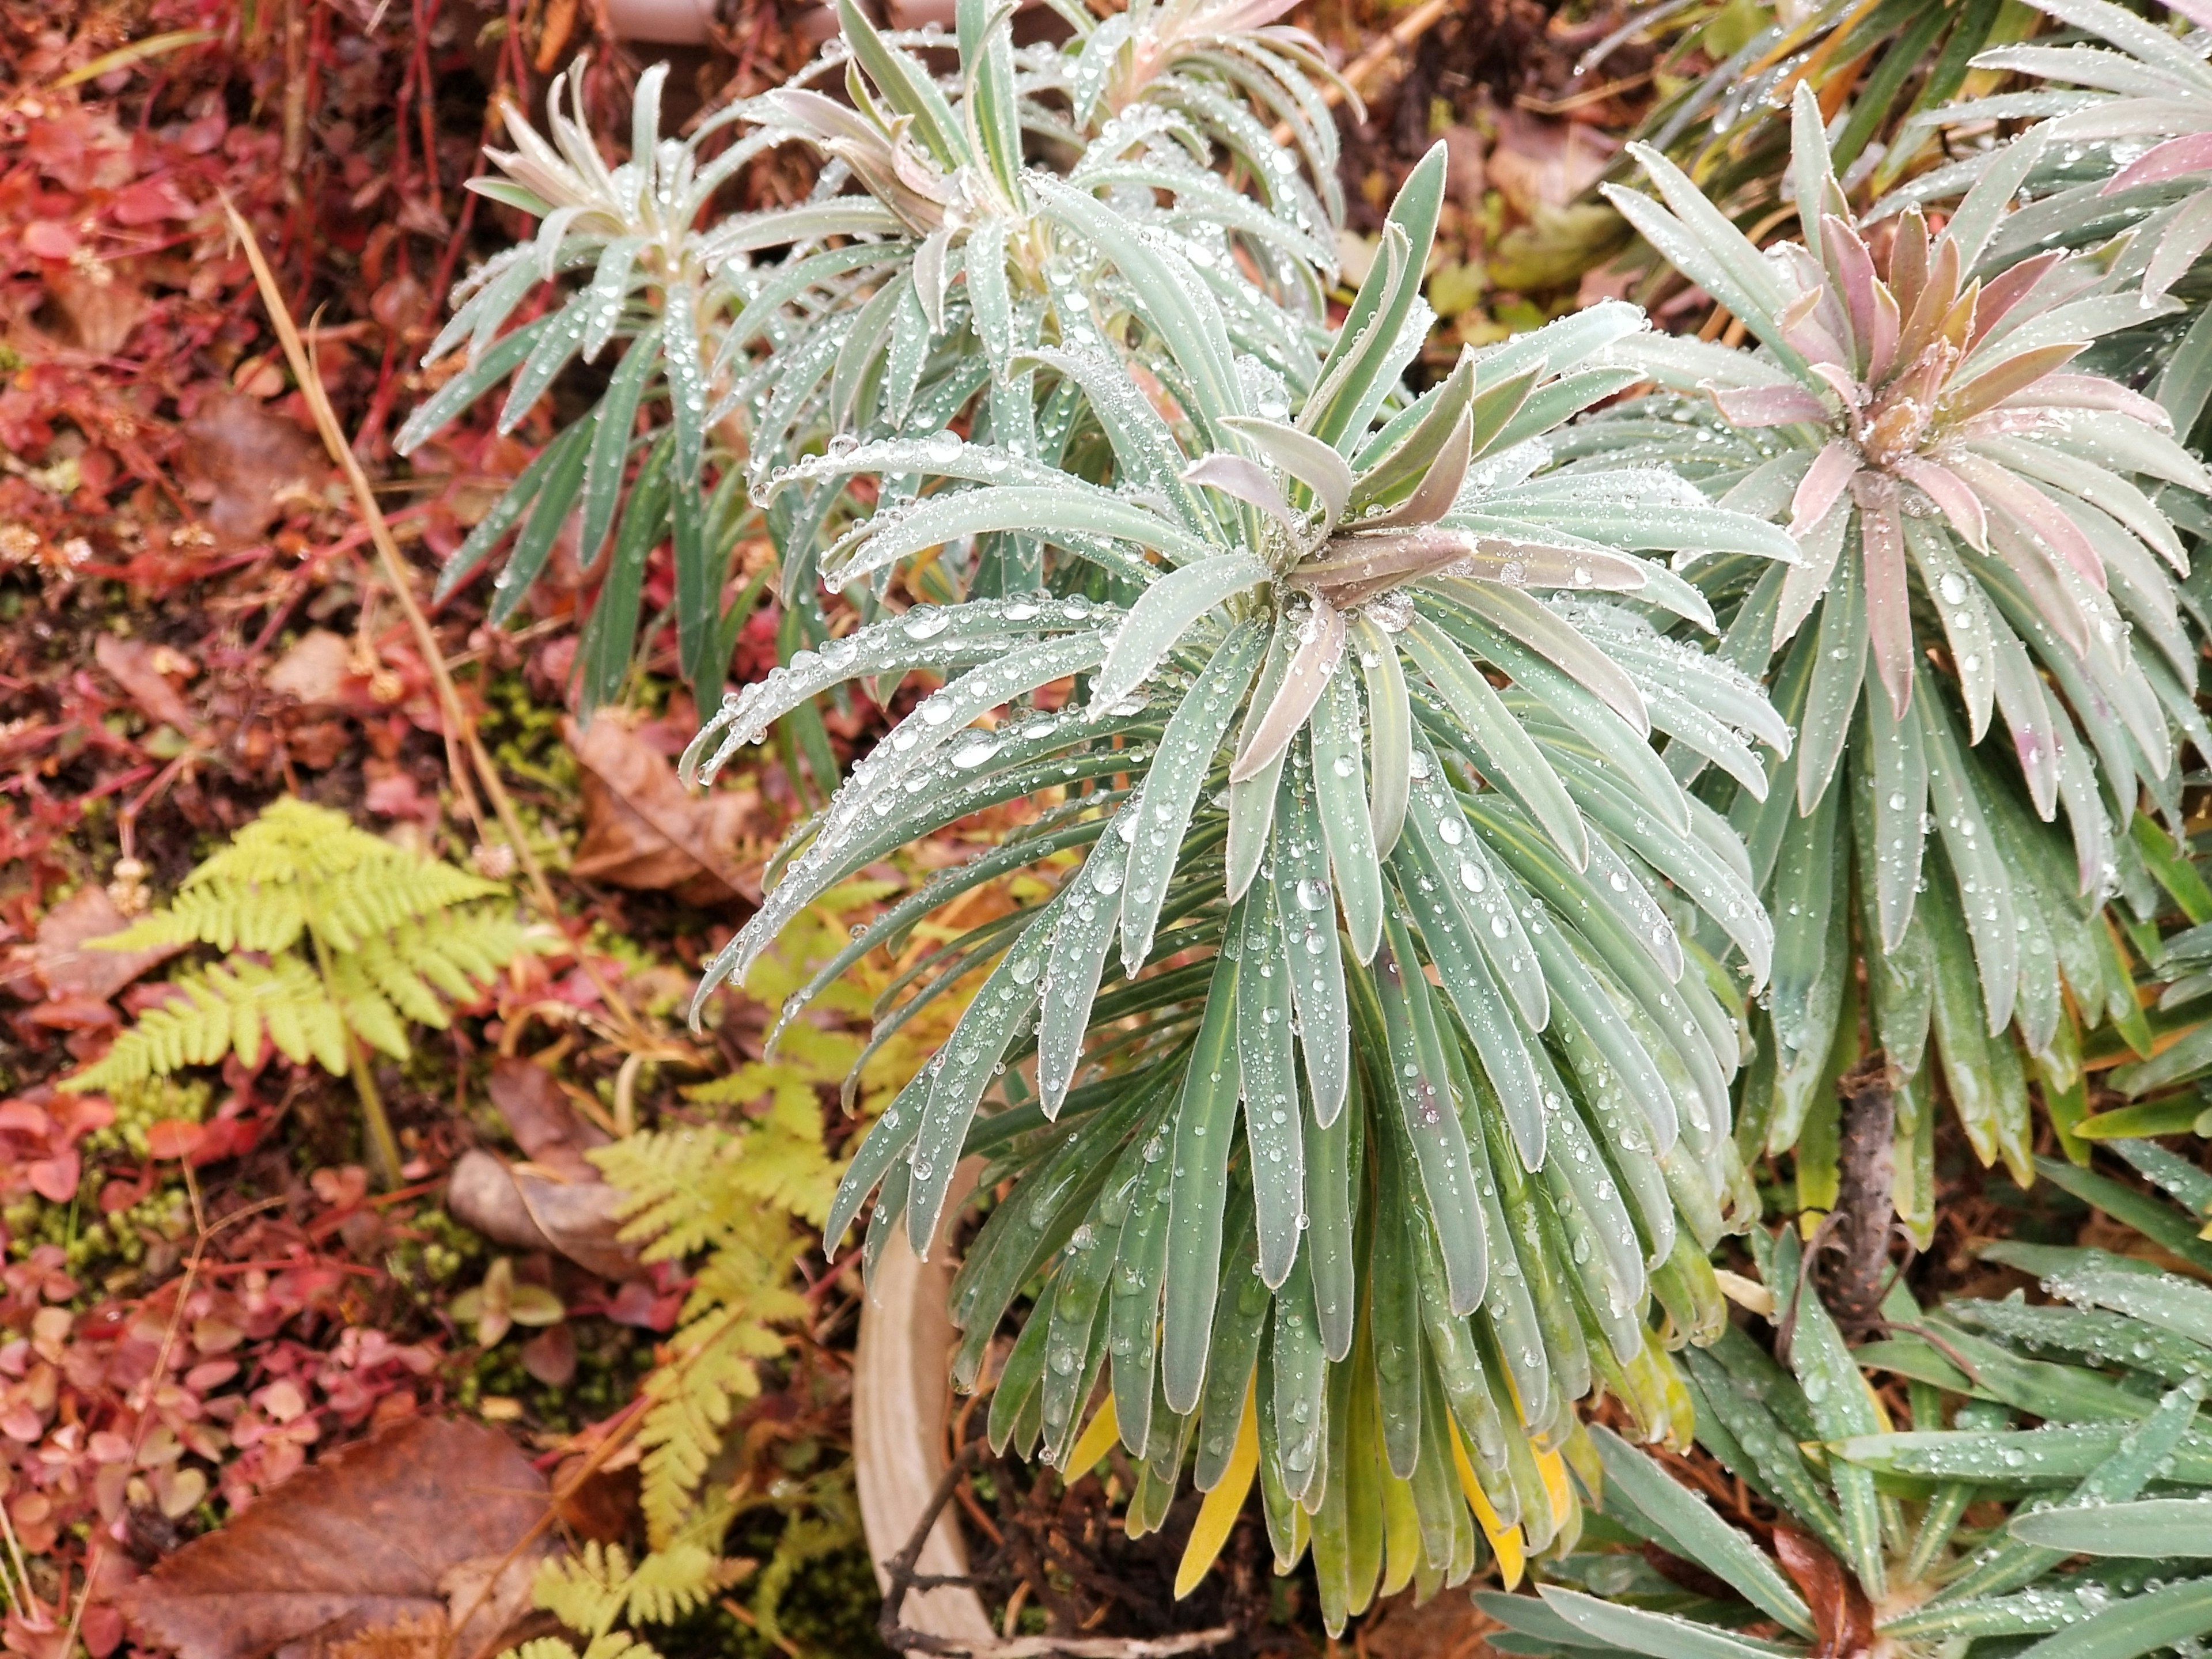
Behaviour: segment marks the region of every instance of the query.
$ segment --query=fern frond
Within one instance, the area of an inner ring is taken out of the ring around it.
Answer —
[[[246,962],[178,978],[179,997],[149,1012],[119,1037],[104,1058],[59,1085],[70,1091],[112,1089],[172,1073],[187,1065],[215,1065],[234,1051],[248,1067],[259,1065],[264,1036],[292,1060],[318,1060],[335,1073],[345,1071],[344,1051],[339,1017],[319,979],[297,957],[284,957],[268,965]]]
[[[626,1614],[633,1621],[668,1624],[704,1605],[720,1585],[720,1559],[702,1544],[689,1542],[675,1544],[647,1554],[631,1573],[627,1588]]]
[[[109,1055],[64,1085],[77,1090],[116,1086],[237,1054],[246,1065],[258,1064],[264,1039],[296,1063],[313,1060],[335,1074],[347,1071],[347,1030],[385,1055],[407,1057],[409,1025],[447,1026],[447,1001],[471,999],[526,943],[514,919],[478,902],[501,891],[497,884],[369,835],[336,812],[294,800],[277,802],[189,876],[171,906],[96,944],[106,949],[195,943],[270,954],[270,963],[234,963],[178,976],[179,997],[118,1038]],[[297,952],[304,937],[312,937],[313,961]]]
[[[572,1644],[559,1638],[547,1637],[532,1639],[517,1647],[507,1650],[500,1656],[500,1659],[580,1659],[577,1652]]]
[[[648,1377],[643,1391],[650,1402],[641,1431],[641,1502],[651,1539],[659,1545],[684,1525],[695,1491],[720,1446],[735,1401],[753,1396],[761,1387],[755,1360],[762,1356],[763,1331],[743,1308],[714,1311],[679,1330],[672,1344],[672,1356]],[[781,1344],[769,1333],[771,1352]]]

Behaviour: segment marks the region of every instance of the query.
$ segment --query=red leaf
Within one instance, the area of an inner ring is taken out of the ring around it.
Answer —
[[[75,1196],[78,1187],[82,1167],[80,1156],[72,1149],[52,1158],[34,1161],[28,1165],[27,1178],[32,1189],[55,1204],[67,1203]]]
[[[188,1120],[162,1119],[149,1126],[146,1133],[149,1152],[153,1157],[163,1159],[188,1158],[198,1148],[204,1136],[203,1127]]]

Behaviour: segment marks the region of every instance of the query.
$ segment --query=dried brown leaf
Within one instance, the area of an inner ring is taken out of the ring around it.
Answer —
[[[585,770],[582,793],[586,833],[570,867],[575,877],[634,889],[672,891],[689,903],[714,903],[738,896],[757,905],[761,896],[757,868],[741,862],[738,848],[750,839],[758,801],[735,789],[696,795],[684,790],[669,760],[645,744],[617,715],[606,712],[585,728],[564,720],[564,736]]]
[[[501,1565],[546,1515],[547,1484],[507,1436],[487,1425],[416,1418],[372,1440],[343,1449],[276,1488],[224,1528],[180,1548],[118,1599],[140,1641],[175,1650],[180,1659],[303,1659],[348,1651],[346,1644],[380,1631],[397,1638],[429,1620],[443,1635],[449,1618],[462,1621],[446,1651],[460,1659],[496,1653],[526,1606],[534,1563],[552,1547],[550,1536],[532,1540],[502,1571]],[[368,1644],[354,1653],[408,1652]]]
[[[95,641],[94,655],[100,668],[112,678],[149,719],[189,737],[198,732],[200,721],[157,665],[161,650],[142,640],[127,640],[103,633]]]
[[[351,671],[350,648],[345,638],[328,630],[315,629],[302,635],[263,676],[266,689],[309,705],[335,705],[345,702],[346,681]]]
[[[178,954],[183,946],[160,945],[125,951],[88,948],[88,942],[118,933],[129,925],[105,887],[89,883],[46,915],[31,945],[17,948],[1,971],[9,989],[24,1000],[106,1001],[154,966]]]
[[[511,1164],[491,1152],[477,1150],[465,1154],[455,1164],[448,1184],[446,1206],[455,1218],[495,1242],[519,1250],[548,1250],[564,1255],[597,1275],[618,1281],[638,1271],[635,1253],[618,1242],[620,1197],[593,1174],[589,1180],[568,1180],[533,1164]]]
[[[184,466],[198,493],[208,501],[207,526],[227,542],[252,542],[281,515],[284,497],[316,487],[326,471],[313,441],[295,424],[274,413],[251,396],[226,390],[204,399],[182,426]]]

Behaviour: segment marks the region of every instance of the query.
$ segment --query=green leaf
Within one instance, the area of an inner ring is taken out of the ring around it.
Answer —
[[[1267,633],[1257,623],[1243,623],[1221,645],[1168,723],[1145,781],[1142,809],[1136,816],[1123,902],[1123,963],[1132,977],[1149,957],[1158,920],[1187,834],[1193,806],[1267,645]]]
[[[2046,1510],[2014,1516],[2009,1528],[2012,1537],[2065,1556],[2070,1554],[2139,1556],[2152,1559],[2212,1557],[2212,1505],[2201,1498],[2164,1498],[2113,1504],[2094,1508]]]
[[[526,324],[501,338],[462,373],[446,382],[410,416],[394,439],[394,451],[405,457],[528,358],[560,315],[555,313]]]
[[[1442,1252],[1453,1316],[1463,1316],[1480,1304],[1487,1281],[1487,1255],[1466,1139],[1438,1039],[1428,984],[1403,923],[1394,915],[1388,921],[1384,949],[1376,959],[1376,979],[1388,1034],[1390,1070],[1404,1130],[1413,1152]]]
[[[1352,1063],[1348,1006],[1328,873],[1328,858],[1310,763],[1304,748],[1294,746],[1279,788],[1274,863],[1275,902],[1281,921],[1287,976],[1297,1002],[1300,1049],[1304,1056],[1316,1122],[1323,1126],[1334,1121],[1348,1096]]]
[[[1384,910],[1381,871],[1376,851],[1374,820],[1365,787],[1359,696],[1346,674],[1331,675],[1310,726],[1312,773],[1319,819],[1355,960],[1370,962],[1380,940]]]
[[[1607,1602],[1582,1593],[1545,1584],[1537,1586],[1544,1601],[1577,1629],[1608,1644],[1657,1659],[1770,1659],[1793,1652],[1786,1647],[1745,1637],[1662,1613]]]
[[[595,424],[589,416],[568,427],[547,447],[550,461],[528,518],[503,568],[495,580],[492,599],[487,608],[487,622],[493,626],[505,626],[546,564],[556,538],[568,520],[581,487]]]
[[[2212,1579],[2197,1579],[2132,1596],[2024,1650],[2019,1659],[2128,1659],[2212,1632]]]
[[[1229,1159],[1239,1102],[1239,1061],[1234,1040],[1239,971],[1237,958],[1224,949],[1217,958],[1204,1016],[1176,1115],[1172,1156],[1176,1173],[1171,1182],[1162,1365],[1165,1398],[1173,1411],[1186,1414],[1197,1407],[1206,1374],[1219,1265]],[[1242,933],[1245,906],[1232,908],[1229,927]]]
[[[579,567],[587,568],[596,560],[611,526],[630,449],[636,410],[646,383],[659,360],[659,331],[653,327],[630,343],[593,418],[594,430],[584,483],[584,507],[575,556]]]
[[[1270,567],[1251,553],[1238,552],[1185,564],[1146,588],[1123,622],[1094,685],[1092,696],[1103,704],[1119,702],[1149,677],[1193,625],[1227,599],[1270,579]]]
[[[1716,1515],[1706,1501],[1688,1491],[1650,1459],[1601,1425],[1590,1430],[1608,1481],[1622,1489],[1638,1509],[1664,1527],[1695,1561],[1789,1628],[1810,1639],[1816,1633],[1810,1613],[1800,1595],[1765,1553]]]
[[[1580,813],[1547,761],[1486,681],[1469,662],[1459,646],[1428,619],[1418,616],[1399,637],[1429,682],[1462,723],[1469,752],[1487,777],[1523,806],[1577,871],[1589,862],[1588,837]]]
[[[1245,902],[1241,953],[1255,966],[1238,977],[1236,1037],[1258,1237],[1260,1275],[1271,1290],[1283,1286],[1298,1252],[1305,1188],[1302,1132],[1304,1111],[1297,1088],[1285,941],[1272,884],[1256,885]]]
[[[1403,826],[1408,801],[1413,735],[1411,706],[1394,638],[1367,617],[1355,617],[1350,631],[1364,678],[1369,718],[1372,842],[1378,858],[1387,858],[1395,846]]]

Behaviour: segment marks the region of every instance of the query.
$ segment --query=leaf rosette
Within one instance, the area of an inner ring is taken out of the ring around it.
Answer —
[[[1333,1626],[1375,1591],[1348,1552],[1370,1499],[1408,1521],[1392,1561],[1436,1583],[1471,1571],[1479,1528],[1512,1560],[1572,1530],[1564,1467],[1575,1401],[1601,1383],[1654,1434],[1686,1426],[1667,1345],[1717,1332],[1722,1310],[1705,1253],[1751,1199],[1729,1132],[1729,1085],[1741,1045],[1730,975],[1684,936],[1709,915],[1754,984],[1765,976],[1771,933],[1723,823],[1680,788],[1649,745],[1662,731],[1763,793],[1761,756],[1788,735],[1747,676],[1664,636],[1651,618],[1710,620],[1697,588],[1656,554],[1794,557],[1788,536],[1654,470],[1541,477],[1546,434],[1634,378],[1592,360],[1643,325],[1632,307],[1603,306],[1477,356],[1418,398],[1396,381],[1427,320],[1416,293],[1443,194],[1441,147],[1408,178],[1352,310],[1291,412],[1285,381],[1237,354],[1217,308],[1171,245],[1103,236],[1170,394],[1164,411],[1104,354],[1038,352],[1085,390],[1111,453],[1110,486],[947,434],[805,461],[783,488],[835,470],[930,473],[941,487],[858,526],[824,555],[831,579],[854,580],[963,538],[1022,530],[1089,572],[1090,588],[917,606],[827,643],[727,700],[684,763],[707,777],[791,707],[863,676],[884,695],[917,669],[941,678],[782,852],[762,908],[712,964],[700,996],[747,967],[806,905],[886,851],[988,805],[1032,801],[1033,822],[897,903],[784,1006],[787,1022],[850,963],[987,882],[1034,866],[1058,883],[926,957],[878,1031],[973,983],[953,1036],[867,1134],[828,1221],[833,1244],[874,1194],[867,1259],[898,1229],[924,1253],[939,1238],[957,1164],[980,1155],[1012,1183],[967,1252],[955,1293],[960,1385],[975,1387],[1002,1318],[1026,1289],[1035,1302],[995,1386],[992,1434],[1066,1465],[1101,1377],[1121,1441],[1146,1468],[1137,1522],[1159,1525],[1194,1444],[1196,1484],[1233,1508],[1257,1469],[1280,1562],[1314,1547]]]
[[[2154,489],[2201,493],[2211,481],[2154,401],[2073,362],[2094,340],[2140,320],[2145,302],[2100,258],[2049,251],[1981,280],[1976,271],[2035,152],[2026,142],[1991,164],[1937,234],[1913,210],[1900,216],[1879,263],[1835,183],[1816,103],[1800,92],[1793,162],[1803,240],[1760,253],[1663,156],[1640,152],[1662,200],[1614,191],[1631,222],[1761,342],[1755,354],[1663,338],[1636,339],[1618,353],[1675,393],[1588,427],[1576,453],[1604,465],[1625,453],[1680,465],[1723,504],[1787,520],[1804,556],[1790,568],[1707,569],[1707,591],[1732,609],[1721,654],[1770,680],[1798,739],[1790,787],[1730,808],[1778,926],[1773,990],[1743,1111],[1775,1152],[1798,1146],[1810,1112],[1836,1110],[1825,1085],[1861,1044],[1850,962],[1856,904],[1874,1038],[1902,1082],[1904,1216],[1927,1226],[1934,1065],[1979,1157],[2032,1176],[2023,1048],[2051,1093],[2079,1102],[2081,1026],[2133,1012],[2130,976],[2098,913],[2132,853],[2124,827],[2142,795],[2179,822],[2178,743],[2211,738],[2195,708],[2196,654],[2175,582],[2188,558]],[[2002,769],[1982,739],[1999,715],[2013,742]],[[2049,830],[2063,806],[2072,852]],[[1800,1184],[1821,1203],[1829,1173]]]
[[[556,537],[574,516],[580,565],[606,564],[577,660],[586,708],[617,696],[629,671],[653,549],[672,541],[681,668],[696,687],[721,678],[758,587],[724,592],[737,541],[764,527],[783,556],[787,653],[825,635],[809,596],[819,531],[854,509],[836,489],[793,490],[758,514],[749,493],[767,472],[830,441],[935,434],[957,421],[1007,449],[1052,458],[1079,410],[1080,388],[1012,362],[1039,345],[1093,343],[1091,222],[1040,200],[1024,147],[1044,149],[1097,216],[1186,245],[1241,349],[1286,365],[1304,361],[1335,252],[1334,126],[1308,76],[1320,58],[1297,30],[1249,35],[1243,8],[1171,7],[1121,32],[1139,67],[1119,70],[1120,104],[1085,90],[1085,45],[1014,49],[1009,10],[963,0],[956,33],[879,32],[854,5],[841,7],[842,35],[787,86],[709,115],[681,140],[659,136],[665,64],[640,76],[629,162],[608,167],[587,128],[580,76],[556,77],[544,136],[510,109],[511,151],[489,152],[501,173],[471,188],[540,220],[535,238],[484,263],[455,289],[456,312],[424,359],[459,368],[405,422],[396,447],[409,454],[501,382],[511,382],[497,428],[510,432],[573,362],[594,362],[617,340],[622,355],[598,404],[557,434],[447,562],[439,590],[449,593],[513,538],[489,609],[495,623],[509,620],[547,567]],[[823,166],[812,195],[791,206],[717,216],[715,198],[757,157],[790,143],[811,148]],[[977,550],[986,586],[1012,591],[1039,580],[1038,549],[1009,535]],[[586,279],[532,321],[506,326],[542,285],[574,271]],[[1297,142],[1279,147],[1257,110],[1290,120]],[[746,128],[710,160],[702,146]],[[919,483],[889,478],[890,498]],[[842,76],[842,100],[821,88]]]

